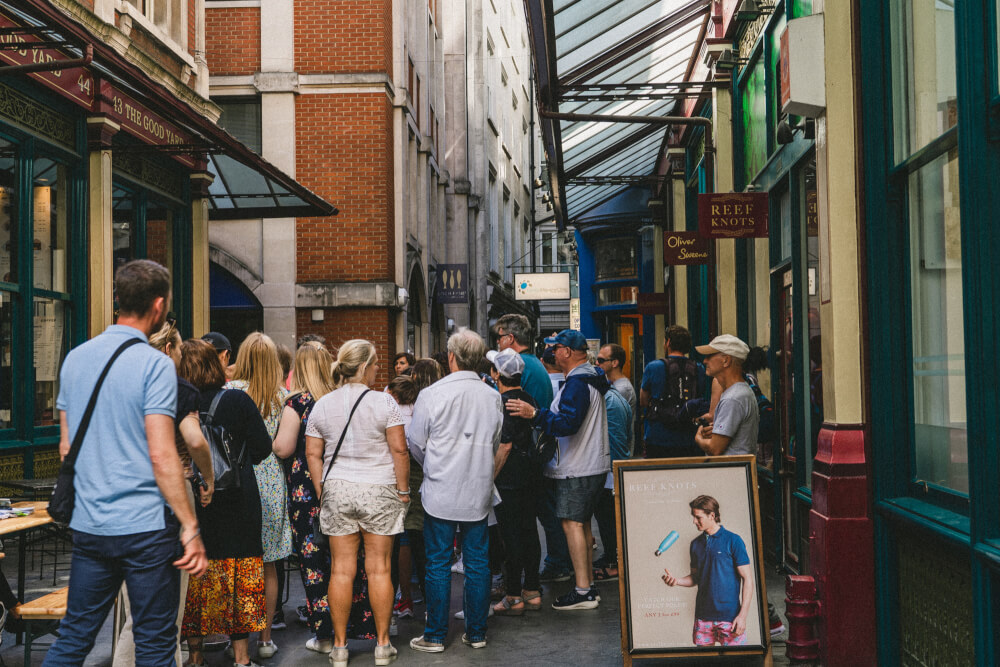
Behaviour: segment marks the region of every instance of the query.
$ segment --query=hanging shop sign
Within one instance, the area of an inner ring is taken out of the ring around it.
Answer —
[[[571,298],[570,283],[570,275],[567,271],[559,273],[515,273],[515,300],[521,301],[530,300],[567,300]]]
[[[17,30],[27,27],[0,12],[0,62],[13,66],[51,63],[76,59],[78,57],[53,48],[35,48],[30,45],[42,41],[41,37]],[[95,89],[94,79],[91,73],[82,67],[50,71],[29,72],[26,76],[81,105],[89,108],[93,105]],[[20,49],[13,45],[23,45]]]
[[[710,239],[702,237],[698,231],[681,231],[677,232],[669,231],[664,233],[663,246],[663,261],[665,265],[699,265],[709,263],[711,255],[712,243]]]
[[[435,291],[435,298],[437,302],[443,304],[468,303],[468,264],[446,264],[438,266]]]
[[[668,302],[666,293],[639,293],[637,300],[637,312],[641,315],[666,315]]]
[[[569,314],[570,312],[570,329],[579,330],[581,329],[581,307],[579,298],[572,298],[570,301]]]
[[[95,111],[106,115],[119,124],[123,130],[149,144],[158,146],[183,145],[190,146],[195,143],[190,136],[175,125],[136,100],[108,81],[102,81],[100,85],[100,94]],[[198,166],[196,160],[189,155],[175,154],[174,159],[191,168]]]
[[[806,191],[806,218],[807,236],[814,237],[818,236],[819,225],[818,206],[818,198],[816,189],[811,189]]]
[[[698,195],[699,234],[706,239],[768,237],[768,196],[766,192],[749,192],[747,193],[704,193]]]

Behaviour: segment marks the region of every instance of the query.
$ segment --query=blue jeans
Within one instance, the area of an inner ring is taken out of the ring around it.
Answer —
[[[180,571],[171,564],[182,554],[177,520],[168,512],[165,529],[121,536],[100,536],[74,531],[67,613],[60,625],[59,638],[46,655],[43,666],[59,667],[82,664],[92,648],[123,581],[127,586],[133,620],[136,665],[144,667],[166,667],[175,665],[177,634],[176,618],[179,602]]]
[[[425,514],[424,537],[426,556],[426,589],[425,593],[427,612],[424,637],[429,642],[444,643],[447,634],[450,611],[451,578],[450,561],[456,530],[460,528],[460,538],[465,574],[463,605],[465,613],[466,634],[471,641],[478,641],[486,638],[491,578],[488,560],[488,532],[487,519],[471,522],[444,520]]]
[[[544,477],[539,479],[541,487],[536,494],[538,500],[537,515],[545,534],[546,554],[544,561],[544,568],[561,572],[572,572],[572,564],[569,554],[567,541],[560,519],[556,517],[556,502],[555,481]]]

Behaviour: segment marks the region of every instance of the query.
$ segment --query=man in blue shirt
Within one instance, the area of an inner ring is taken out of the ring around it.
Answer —
[[[666,568],[662,579],[669,586],[698,587],[695,612],[694,643],[699,646],[734,646],[746,644],[747,619],[753,597],[754,583],[749,557],[743,540],[736,534],[726,530],[721,524],[719,501],[710,496],[700,495],[689,503],[695,527],[702,532],[690,545],[690,574],[684,577],[674,577]]]
[[[678,387],[667,388],[671,364],[683,387],[688,390],[694,387],[693,394],[685,399],[705,398],[708,384],[703,366],[688,358],[692,343],[691,334],[686,328],[678,325],[671,325],[666,332],[665,346],[666,359],[656,359],[645,367],[641,383],[639,401],[642,408],[648,408],[654,399],[678,397]],[[673,426],[652,420],[647,416],[644,430],[645,458],[699,457],[703,455],[694,439],[696,428],[692,420]]]
[[[60,626],[59,638],[46,657],[44,665],[80,665],[89,653],[123,581],[127,587],[133,613],[136,664],[167,667],[174,664],[177,638],[176,616],[179,603],[180,568],[198,577],[206,570],[207,561],[196,518],[186,492],[182,466],[173,438],[177,380],[172,359],[144,343],[127,348],[111,367],[101,390],[75,466],[75,505],[70,524],[74,537],[67,612]],[[60,453],[65,458],[98,378],[113,353],[131,337],[144,342],[164,324],[170,301],[170,275],[164,267],[146,259],[127,263],[116,273],[115,286],[120,309],[119,322],[69,353],[60,372],[60,392],[57,400],[61,429]]]

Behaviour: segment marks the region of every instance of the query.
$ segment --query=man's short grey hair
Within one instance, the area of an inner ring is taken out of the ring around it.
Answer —
[[[456,364],[460,370],[467,370],[474,371],[486,353],[486,344],[483,338],[477,333],[465,327],[461,327],[448,339],[447,346],[448,352],[454,355]]]
[[[494,326],[494,331],[512,335],[515,340],[519,345],[527,347],[531,346],[534,334],[529,319],[523,315],[517,314],[508,314],[501,317]]]

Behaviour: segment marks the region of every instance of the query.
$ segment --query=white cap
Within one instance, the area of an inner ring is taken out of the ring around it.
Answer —
[[[515,351],[510,347],[502,351],[488,350],[485,357],[493,364],[502,377],[511,378],[522,373],[524,369],[524,362],[520,354]]]
[[[735,336],[728,334],[722,334],[714,338],[709,344],[696,347],[697,352],[703,355],[709,355],[717,353],[725,354],[741,361],[745,361],[749,353],[749,348],[747,344]]]

